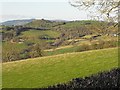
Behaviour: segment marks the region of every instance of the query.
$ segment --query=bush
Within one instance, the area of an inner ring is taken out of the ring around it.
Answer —
[[[28,51],[27,53],[20,54],[20,59],[25,59],[30,58]]]
[[[103,41],[101,40],[97,42],[92,42],[91,45],[84,44],[78,47],[78,50],[77,48],[76,52],[80,52],[89,50],[93,50],[106,48],[115,47],[117,46],[117,41],[111,41],[113,40],[109,41]]]
[[[41,49],[39,44],[35,44],[34,46],[29,47],[30,52],[29,50],[29,56],[32,58],[38,57],[42,57],[43,55],[42,49]]]
[[[103,49],[104,47],[103,48],[104,42],[102,41],[98,41],[100,42],[95,42],[91,44],[92,49]]]
[[[91,50],[90,45],[84,44],[79,47],[78,48],[76,51],[76,52],[80,52],[90,50],[90,48]]]
[[[34,44],[33,42],[27,41],[24,43],[28,46],[30,46]]]

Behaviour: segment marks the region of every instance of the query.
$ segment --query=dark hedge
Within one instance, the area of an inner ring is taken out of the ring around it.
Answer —
[[[113,88],[116,89],[120,88],[119,75],[120,77],[120,69],[113,69],[113,70],[106,72],[99,73],[96,75],[92,75],[89,77],[81,78],[77,78],[73,79],[67,83],[59,84],[51,86],[49,86],[49,87],[45,89],[46,88],[42,89],[33,89],[36,90],[47,90],[51,89],[55,90],[53,89],[57,90],[55,89],[60,90],[73,90],[77,88],[77,89],[90,88],[95,88],[99,89],[104,88],[109,88],[109,90],[112,90]]]

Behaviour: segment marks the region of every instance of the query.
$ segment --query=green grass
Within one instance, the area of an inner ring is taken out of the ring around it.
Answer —
[[[35,20],[31,22],[25,25],[25,26],[30,27],[41,27],[52,28],[54,26],[58,26],[63,25],[63,22],[52,22],[48,20]]]
[[[26,25],[26,26],[33,27],[51,27],[52,25],[52,23],[50,21],[46,20],[35,20],[27,24]]]
[[[44,54],[48,56],[51,55],[64,54],[65,53],[76,52],[79,47],[80,46],[73,47],[72,45],[72,47],[60,49],[55,50],[51,51],[47,51],[43,52],[46,53]]]
[[[44,40],[40,40],[41,35],[42,36],[46,36],[47,35],[49,37],[55,38],[59,36],[60,33],[52,30],[40,31],[42,30],[28,30],[30,31],[25,31],[21,33],[23,34],[19,37],[26,38],[28,42],[29,41],[32,41],[30,42],[36,43],[41,42],[39,43],[45,42],[49,42],[49,39],[48,41],[46,40],[42,41]]]
[[[54,84],[67,82],[73,78],[80,77],[90,76],[91,74],[95,74],[102,71],[110,70],[110,69],[118,67],[118,55],[117,48],[112,48],[110,49],[94,50],[90,51],[75,53],[71,53],[52,56],[50,56],[39,58],[29,59],[21,61],[17,61],[13,62],[3,63],[3,88],[37,88],[46,87],[50,85],[54,85]]]
[[[51,37],[55,37],[59,36],[59,32],[58,32],[51,30],[28,30],[30,31],[26,31],[22,32],[22,36],[25,37],[38,38],[40,36],[47,35]]]
[[[81,26],[86,25],[86,23],[89,23],[93,25],[96,25],[96,23],[99,24],[101,23],[97,21],[85,20],[81,20],[83,21],[75,21],[69,22],[65,25],[63,26],[66,28],[78,27]]]

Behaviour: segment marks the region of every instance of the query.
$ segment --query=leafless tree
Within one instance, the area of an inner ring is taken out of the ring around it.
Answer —
[[[119,16],[120,1],[120,0],[70,0],[69,3],[73,6],[79,8],[81,10],[85,10],[89,11],[89,14],[87,14],[93,18],[94,17],[96,19],[107,20],[109,22],[118,22],[119,20],[118,21],[120,14]]]

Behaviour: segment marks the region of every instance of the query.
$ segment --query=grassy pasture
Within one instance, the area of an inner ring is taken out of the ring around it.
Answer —
[[[49,37],[54,38],[58,37],[60,33],[52,30],[47,30],[43,31],[37,30],[28,30],[30,31],[26,31],[22,32],[22,33],[19,37],[27,39],[26,41],[29,41],[34,43],[38,43],[49,42],[53,42],[50,40],[40,40],[40,37],[43,36],[47,35]]]
[[[40,36],[45,35],[49,35],[51,37],[55,37],[59,36],[59,32],[54,31],[50,30],[28,30],[30,31],[26,31],[22,32],[22,36],[25,37],[29,37],[38,38]]]
[[[102,71],[106,71],[111,69],[114,68],[118,67],[118,49],[116,48],[112,48],[108,49],[94,50],[84,52],[70,53],[57,55],[44,57],[38,58],[29,59],[20,61],[11,62],[3,63],[3,88],[37,88],[46,87],[50,85],[54,85],[54,84],[67,82],[73,78],[80,77],[90,76],[91,74],[95,74]]]

